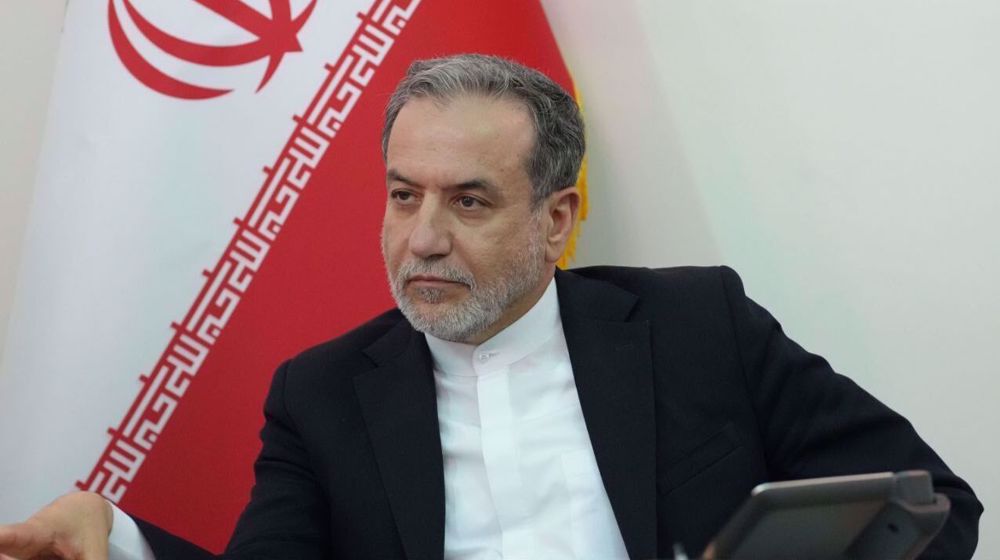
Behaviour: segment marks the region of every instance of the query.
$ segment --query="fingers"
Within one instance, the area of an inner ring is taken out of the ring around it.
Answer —
[[[105,518],[103,509],[98,516],[102,519],[99,522],[95,520],[87,523],[88,529],[79,533],[80,537],[79,546],[75,547],[81,552],[80,560],[108,560],[109,556],[109,541],[108,536],[110,532],[110,520]],[[102,528],[102,522],[107,525],[107,529]],[[110,505],[108,509],[110,513]]]
[[[71,558],[75,560],[108,560],[109,545],[108,539],[113,519],[113,513],[110,505],[101,497],[95,494],[82,492],[65,495],[38,514],[49,526],[58,527],[55,536],[57,558]]]
[[[105,500],[96,494],[77,492],[61,497],[38,512],[25,522],[11,525],[0,525],[0,560],[61,559],[86,560],[107,560],[109,548],[108,539],[113,519],[113,512]]]
[[[100,534],[73,535],[66,538],[57,538],[50,532],[30,522],[0,527],[0,560],[25,560],[37,558],[60,558],[87,560],[108,560],[109,546],[107,538]]]
[[[25,522],[17,524],[0,526],[0,557],[4,560],[12,560],[11,555],[15,558],[30,558],[51,551],[51,547],[54,543],[54,536],[52,532],[44,527],[32,522]]]
[[[109,545],[107,539],[96,539],[83,545],[82,560],[108,560],[109,556]]]

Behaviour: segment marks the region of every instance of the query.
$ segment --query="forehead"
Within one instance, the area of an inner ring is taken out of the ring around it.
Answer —
[[[386,154],[387,165],[390,171],[444,175],[482,174],[496,180],[528,177],[525,164],[534,142],[535,132],[528,109],[517,100],[471,95],[464,95],[451,99],[414,98],[407,102],[399,112],[389,137]],[[435,180],[447,180],[442,176]]]

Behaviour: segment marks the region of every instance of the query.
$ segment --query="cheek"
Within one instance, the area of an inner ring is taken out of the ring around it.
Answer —
[[[453,252],[478,276],[485,273],[488,277],[506,272],[511,262],[516,260],[516,255],[525,250],[526,231],[521,228],[494,228],[489,230],[483,230],[456,235],[453,245]]]
[[[388,206],[383,217],[381,235],[382,243],[384,248],[392,249],[397,247],[401,238],[405,237],[405,226],[406,222],[398,216],[398,212],[395,212]]]
[[[381,236],[381,247],[383,258],[387,267],[392,270],[396,267],[399,260],[399,236],[398,231],[393,228],[388,224],[383,224]]]

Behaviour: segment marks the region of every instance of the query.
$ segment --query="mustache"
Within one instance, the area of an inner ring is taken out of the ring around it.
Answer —
[[[446,263],[422,260],[411,260],[402,264],[396,275],[396,282],[401,286],[415,276],[431,276],[454,282],[465,284],[471,288],[475,288],[475,280],[471,272],[461,268]]]

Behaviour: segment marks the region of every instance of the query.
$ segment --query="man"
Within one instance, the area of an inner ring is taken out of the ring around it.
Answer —
[[[983,510],[968,485],[951,473],[905,420],[784,336],[776,320],[745,296],[738,278],[730,269],[633,269],[602,267],[563,273],[555,270],[576,218],[580,196],[574,184],[584,149],[582,124],[574,100],[542,74],[498,58],[465,55],[414,63],[389,102],[383,138],[388,193],[383,228],[383,253],[397,307],[340,338],[306,351],[279,367],[266,402],[262,451],[255,464],[256,484],[227,550],[232,558],[645,558],[670,556],[674,542],[699,552],[756,484],[770,480],[921,468],[933,472],[937,491],[949,496],[953,513],[925,556],[967,559],[975,548],[978,517]],[[207,554],[139,520],[138,526],[93,494],[76,493],[60,499],[23,524],[0,528],[0,550],[19,557],[104,558],[113,524],[113,548],[129,548],[133,558],[196,558]]]

